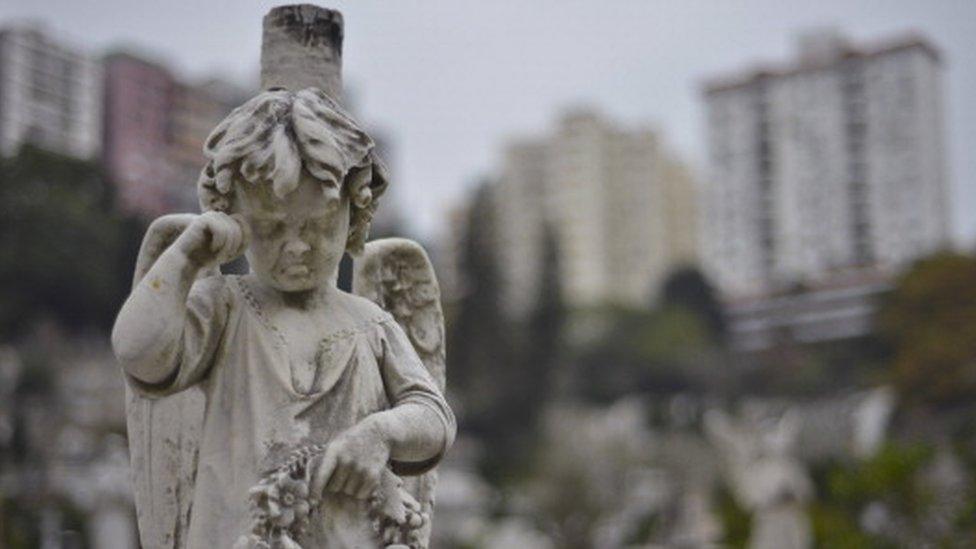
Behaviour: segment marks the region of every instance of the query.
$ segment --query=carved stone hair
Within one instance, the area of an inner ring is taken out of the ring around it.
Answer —
[[[377,203],[388,184],[388,173],[374,152],[374,141],[327,94],[314,87],[296,92],[277,90],[263,92],[236,109],[218,124],[206,141],[204,151],[208,161],[198,181],[198,196],[203,210],[231,212],[236,208],[234,184],[243,181],[253,184],[270,184],[275,195],[282,198],[298,187],[302,167],[328,187],[343,186],[350,198],[350,227],[346,250],[356,255],[362,250]]]

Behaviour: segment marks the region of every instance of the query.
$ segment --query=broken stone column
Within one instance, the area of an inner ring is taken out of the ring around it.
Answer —
[[[309,87],[321,88],[337,101],[342,101],[342,86],[341,71],[342,61],[343,19],[340,12],[308,4],[276,7],[263,18],[263,36],[261,56],[261,87],[265,90],[280,88],[296,91]]]

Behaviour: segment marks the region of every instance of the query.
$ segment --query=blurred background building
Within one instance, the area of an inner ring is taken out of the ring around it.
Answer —
[[[924,38],[908,36],[867,44],[853,44],[836,31],[824,30],[801,35],[796,59],[781,66],[769,66],[710,81],[704,92],[709,148],[703,239],[705,268],[728,298],[760,295],[801,283],[816,283],[849,270],[879,270],[891,275],[914,259],[949,246],[949,217],[943,118],[942,66],[939,51]]]
[[[41,25],[23,24],[0,29],[0,155],[9,157],[17,153],[23,143],[31,143],[65,155],[82,159],[95,159],[101,151],[102,121],[102,67],[97,57],[72,44],[62,43],[47,34]]]
[[[25,24],[5,28],[0,34],[0,154],[13,157],[25,143],[82,160],[102,160],[107,174],[120,199],[123,211],[150,218],[167,212],[196,209],[195,182],[204,163],[202,152],[203,141],[211,129],[232,109],[248,97],[246,91],[219,79],[191,85],[178,79],[165,64],[135,53],[115,52],[101,58],[47,33],[41,25]]]
[[[169,184],[175,177],[174,169],[166,155],[171,131],[169,119],[176,82],[167,69],[159,64],[129,54],[113,54],[106,58],[104,158],[107,174],[116,186],[122,208],[128,211],[143,213],[147,216],[165,211],[168,205]]]
[[[126,211],[148,218],[175,211],[193,211],[197,209],[196,182],[205,161],[202,151],[204,139],[219,121],[248,97],[245,91],[219,79],[197,84],[182,82],[163,64],[132,53],[118,52],[105,57],[105,97],[104,166],[119,194],[122,208]]]
[[[950,247],[949,197],[944,142],[942,63],[939,51],[923,37],[908,35],[855,45],[835,29],[819,29],[798,35],[796,58],[784,65],[759,67],[739,74],[713,79],[705,87],[709,173],[703,195],[703,266],[727,300],[734,347],[741,349],[767,349],[778,336],[811,342],[859,337],[869,333],[879,297],[890,288],[891,279],[914,260]]]
[[[498,257],[502,281],[502,300],[509,314],[519,318],[536,305],[546,230],[550,231],[560,259],[560,279],[567,304],[578,307],[612,304],[640,307],[650,303],[664,276],[675,267],[697,262],[697,190],[688,168],[668,150],[655,130],[625,128],[590,109],[565,112],[551,135],[536,139],[511,142],[504,151],[500,175],[492,192]]]

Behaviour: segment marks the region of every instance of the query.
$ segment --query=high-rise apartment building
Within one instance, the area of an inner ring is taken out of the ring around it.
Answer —
[[[514,143],[507,148],[494,195],[499,267],[503,278],[503,303],[510,314],[517,317],[533,307],[537,296],[545,230],[550,230],[560,258],[561,283],[566,301],[573,306],[612,305],[647,306],[668,272],[677,265],[696,261],[696,191],[688,171],[667,153],[655,131],[622,129],[592,111],[578,111],[565,114],[554,134],[544,138]]]
[[[171,137],[170,115],[174,104],[176,81],[167,68],[161,64],[127,53],[114,53],[105,57],[105,111],[104,156],[105,169],[117,192],[121,207],[127,212],[158,216],[169,208],[169,190],[176,176],[168,154]]]
[[[227,113],[246,98],[233,86],[218,80],[200,84],[189,84],[179,81],[165,65],[131,53],[114,53],[105,57],[105,110],[104,159],[107,173],[118,191],[122,208],[128,212],[150,217],[175,211],[193,211],[197,209],[195,183],[204,164],[203,143],[208,134]]]
[[[170,131],[169,156],[174,168],[174,174],[177,178],[170,193],[172,209],[183,211],[195,211],[199,208],[196,186],[197,179],[206,162],[203,152],[204,142],[214,128],[234,108],[242,104],[249,98],[244,91],[222,80],[213,79],[199,84],[180,83],[176,86],[170,120]]]
[[[0,156],[11,156],[16,154],[24,143],[30,143],[51,151],[82,159],[92,159],[98,156],[101,146],[102,110],[102,80],[100,64],[95,58],[73,46],[54,40],[39,27],[31,25],[16,25],[0,30]]]
[[[708,271],[727,297],[759,295],[798,283],[817,283],[840,273],[864,269],[892,272],[915,258],[947,245],[949,228],[943,135],[942,70],[939,51],[923,38],[912,36],[873,45],[854,45],[835,32],[822,31],[801,37],[798,58],[789,65],[758,70],[709,82],[705,89],[710,167],[704,191],[702,256]]]

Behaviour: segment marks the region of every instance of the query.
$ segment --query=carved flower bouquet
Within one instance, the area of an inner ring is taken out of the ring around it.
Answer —
[[[299,449],[282,466],[266,475],[249,492],[252,522],[250,533],[240,536],[233,549],[304,549],[299,542],[309,525],[312,513],[322,501],[309,493],[310,480],[307,467],[311,459],[324,451],[324,444]],[[378,539],[386,549],[423,549],[421,531],[429,520],[418,502],[402,488],[402,481],[388,470],[384,475],[380,485],[369,500],[369,514]]]

